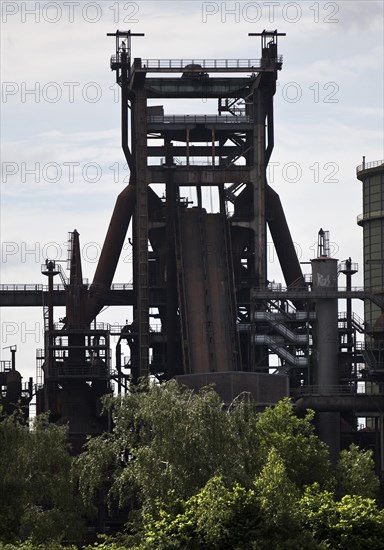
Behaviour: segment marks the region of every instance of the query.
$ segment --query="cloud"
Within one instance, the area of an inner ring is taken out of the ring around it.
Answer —
[[[369,30],[378,29],[376,30],[382,29],[382,24],[384,12],[383,2],[380,0],[344,0],[337,3],[340,9],[340,26],[342,31],[358,30],[360,33]]]
[[[43,132],[25,139],[5,142],[3,154],[2,167],[3,199],[9,196],[17,196],[21,190],[28,196],[32,194],[44,194],[45,198],[53,194],[63,196],[75,194],[83,194],[102,195],[112,188],[123,185],[128,173],[119,144],[119,129],[107,129],[97,132],[90,132],[68,133],[58,130]]]
[[[356,216],[361,213],[361,185],[355,176],[355,168],[364,153],[369,161],[382,157],[382,135],[377,121],[382,119],[382,94],[380,86],[382,71],[382,2],[354,1],[332,2],[279,2],[272,20],[265,2],[203,2],[137,1],[137,14],[134,2],[98,2],[102,12],[100,20],[92,24],[92,9],[84,18],[80,4],[72,24],[65,15],[56,24],[47,21],[54,13],[42,15],[39,23],[35,23],[31,14],[22,23],[20,11],[2,25],[2,81],[17,84],[2,104],[2,162],[16,162],[19,171],[1,184],[1,236],[3,243],[9,243],[7,261],[1,265],[3,282],[46,284],[39,265],[47,253],[54,254],[55,248],[48,243],[56,243],[65,258],[67,232],[76,228],[80,232],[81,244],[89,253],[84,262],[84,276],[92,278],[96,265],[90,253],[102,245],[117,195],[124,186],[127,173],[120,145],[120,106],[116,99],[115,74],[110,72],[109,59],[115,48],[114,39],[105,35],[117,28],[130,28],[135,32],[145,32],[145,37],[133,38],[133,57],[152,58],[260,58],[260,39],[247,34],[272,27],[288,34],[279,40],[279,52],[285,54],[275,99],[275,146],[272,161],[277,163],[273,186],[280,195],[293,238],[300,248],[303,262],[312,257],[319,227],[329,228],[341,259],[350,256],[359,263],[362,253],[362,230],[356,224]],[[216,113],[216,103],[197,100],[178,103],[172,100],[164,100],[167,113]],[[31,335],[18,351],[23,372],[34,375],[34,348],[39,347]],[[38,183],[25,171],[40,162],[40,177],[46,165],[56,162],[63,171],[63,177],[54,183],[54,165]],[[126,281],[130,279],[129,247],[126,243],[115,281]],[[2,321],[20,321],[20,309],[2,312]],[[325,99],[332,90],[324,85],[338,83],[337,103],[327,103]],[[294,88],[282,90],[292,82],[300,85],[301,96],[297,103],[291,101]],[[126,321],[127,309],[114,310],[112,321]],[[42,312],[29,310],[22,317],[42,322]],[[203,7],[210,3],[217,12],[203,19]],[[62,88],[62,98],[51,103],[56,83]],[[92,163],[100,165],[102,172],[100,179],[91,181],[96,169]],[[91,94],[98,90],[91,83],[98,85],[102,96],[93,103]],[[80,163],[73,167],[73,181],[69,181],[69,167],[63,163]],[[27,92],[38,83],[38,100]],[[276,259],[268,265],[273,279],[277,264]],[[296,162],[302,171],[301,177],[295,182],[295,166]],[[332,177],[333,166],[326,163],[337,163],[338,172]],[[238,14],[228,13],[239,3]],[[90,163],[89,172],[82,173],[86,163]],[[9,336],[5,346],[14,343]],[[326,181],[336,177],[337,183]],[[71,85],[74,98],[70,100]]]

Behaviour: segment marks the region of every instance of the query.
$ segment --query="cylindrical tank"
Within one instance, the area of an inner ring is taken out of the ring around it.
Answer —
[[[22,379],[21,374],[17,371],[8,371],[6,378],[6,401],[11,404],[17,404],[21,398],[22,386]]]
[[[363,183],[363,213],[357,217],[357,224],[363,227],[364,279],[364,286],[366,290],[384,297],[383,287],[384,275],[384,160],[375,161],[366,163],[364,158],[363,163],[356,168],[357,178]],[[366,336],[366,343],[373,344],[383,341],[384,335],[382,327],[384,323],[384,317],[378,322],[383,313],[379,306],[367,298],[364,305],[364,317],[368,330],[373,336]]]

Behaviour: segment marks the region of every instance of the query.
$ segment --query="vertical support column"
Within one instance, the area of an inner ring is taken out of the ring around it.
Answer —
[[[254,244],[255,248],[255,270],[256,286],[263,288],[266,284],[267,275],[266,272],[266,223],[265,200],[266,185],[265,178],[265,150],[266,146],[265,127],[264,99],[262,90],[258,87],[255,92],[254,97],[254,116],[255,120],[254,137],[254,152],[253,165],[251,169],[254,199],[254,217],[253,222],[254,226],[255,240]]]
[[[176,255],[176,228],[177,206],[177,198],[178,194],[173,176],[174,176],[172,143],[167,137],[165,140],[165,162],[167,167],[166,174],[166,270],[166,289],[167,311],[166,323],[167,339],[167,377],[172,378],[177,372],[177,334],[178,330],[177,309],[178,302],[177,297]]]
[[[316,352],[314,370],[314,382],[317,386],[321,395],[330,395],[334,393],[339,383],[338,362],[338,303],[337,298],[327,296],[327,291],[336,291],[338,287],[337,282],[337,260],[325,256],[311,260],[313,289],[318,292],[324,292],[324,297],[316,298],[316,320],[314,338]],[[318,435],[329,447],[331,463],[336,464],[340,450],[340,412],[319,412],[317,416]]]
[[[226,214],[226,209],[224,183],[218,186],[219,195],[220,213],[224,239],[224,247],[225,267],[224,272],[226,280],[226,285],[229,293],[228,300],[229,307],[228,326],[228,338],[231,342],[231,361],[229,366],[229,370],[241,370],[240,340],[236,325],[236,310],[237,312],[236,301],[235,285],[232,254],[231,237],[228,220]]]
[[[190,150],[189,152],[190,144],[190,131],[188,127],[186,130],[186,165],[188,166],[190,163]]]
[[[253,198],[253,214],[250,224],[253,234],[253,248],[249,252],[253,255],[249,260],[250,275],[253,279],[253,286],[257,288],[265,288],[267,280],[266,259],[266,145],[266,132],[265,125],[266,121],[265,100],[263,86],[263,75],[261,74],[255,81],[252,93],[253,118],[254,122],[252,140],[252,151],[249,157],[250,167],[250,182],[252,186]],[[267,346],[260,346],[256,348],[254,339],[250,340],[250,346],[251,370],[268,368],[269,356]],[[256,300],[252,301],[250,296],[250,301],[255,311],[265,306]]]
[[[135,89],[135,98],[133,102],[134,130],[132,137],[135,161],[136,191],[136,227],[135,236],[136,244],[135,248],[137,252],[135,259],[136,264],[134,285],[136,289],[137,303],[138,335],[138,361],[137,376],[146,378],[149,374],[149,288],[148,265],[148,207],[147,174],[147,123],[146,95],[144,85],[139,88]]]
[[[11,346],[10,350],[11,354],[11,370],[14,371],[16,370],[16,350],[17,350],[16,346]]]
[[[115,352],[115,360],[117,373],[118,389],[118,394],[119,396],[121,394],[122,384],[121,359],[121,335],[116,345]]]
[[[44,307],[44,325],[45,353],[45,358],[47,362],[49,375],[51,373],[53,362],[53,339],[52,334],[54,327],[54,307],[53,292],[54,288],[53,279],[60,271],[56,268],[55,262],[47,259],[45,263],[42,267],[42,273],[48,277],[48,308]],[[47,318],[45,316],[47,312]]]

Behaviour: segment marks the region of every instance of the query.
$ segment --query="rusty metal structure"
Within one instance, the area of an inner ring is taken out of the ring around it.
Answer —
[[[11,415],[18,408],[26,421],[29,419],[29,404],[33,396],[33,379],[29,378],[28,384],[23,384],[21,374],[16,368],[16,359],[17,345],[7,346],[11,354],[11,360],[0,360],[0,402],[1,408],[0,413],[6,415]]]
[[[227,404],[244,391],[250,393],[259,408],[275,403],[282,397],[290,394],[299,414],[309,407],[315,409],[318,434],[330,445],[331,458],[335,461],[340,449],[352,442],[374,449],[378,470],[384,472],[384,334],[381,328],[384,303],[382,270],[373,289],[367,274],[365,288],[352,287],[352,277],[358,268],[350,258],[342,262],[330,257],[328,232],[319,230],[318,255],[311,262],[311,275],[303,275],[279,196],[267,182],[267,169],[274,145],[273,101],[282,60],[278,50],[279,33],[275,30],[256,33],[262,42],[260,59],[132,59],[132,39],[144,35],[123,30],[112,33],[116,47],[110,63],[121,91],[121,147],[130,171],[130,182],[118,196],[92,283],[83,280],[78,231],[71,232],[68,243],[68,279],[58,262],[48,260],[41,268],[49,283],[42,289],[0,289],[1,305],[44,306],[45,347],[38,352],[37,411],[50,411],[52,421],[69,424],[70,437],[76,453],[86,437],[108,430],[108,419],[102,412],[99,398],[117,384],[117,392],[124,392],[141,379],[156,378],[160,381],[174,378],[194,389],[213,382]],[[381,207],[365,200],[365,213],[360,220],[369,241],[369,232],[384,210],[384,188],[382,180],[368,180],[369,167],[357,171],[367,190],[381,188]],[[133,284],[113,285],[114,274],[130,226],[133,257]],[[129,320],[123,327],[111,327],[97,322],[97,315],[107,305],[125,306]],[[278,285],[267,280],[267,228],[272,238],[285,282]],[[364,300],[366,311],[373,312],[369,327],[353,312],[352,300]],[[212,114],[201,114],[192,107],[201,100],[215,106]],[[381,228],[381,240],[367,261],[382,262],[383,232]],[[54,318],[54,307],[65,304],[66,316],[57,323]],[[111,359],[110,336],[117,338],[115,360]],[[129,347],[129,356],[122,361],[122,346]],[[374,167],[375,175],[384,173],[382,163]],[[338,310],[340,302],[345,301],[345,314]]]

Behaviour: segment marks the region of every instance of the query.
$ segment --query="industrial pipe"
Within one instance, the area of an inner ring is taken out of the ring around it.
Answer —
[[[136,189],[134,184],[131,181],[128,186],[120,193],[117,199],[103,246],[92,284],[89,291],[86,312],[87,322],[91,322],[100,311],[105,303],[105,297],[110,288],[113,279],[132,215],[135,207]]]
[[[348,412],[355,411],[371,413],[374,412],[380,412],[384,410],[384,396],[364,394],[356,394],[358,395],[320,396],[305,396],[298,399],[294,405],[297,412],[305,411],[307,409],[312,409],[316,412]]]
[[[267,206],[267,221],[279,261],[284,277],[287,286],[294,286],[304,288],[304,280],[302,272],[286,219],[279,195],[267,184],[266,200]]]

